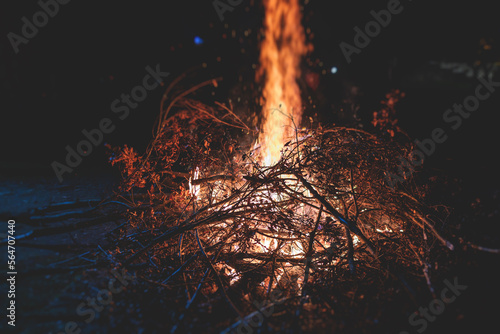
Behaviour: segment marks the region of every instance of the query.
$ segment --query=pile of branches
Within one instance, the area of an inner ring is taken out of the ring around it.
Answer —
[[[295,130],[295,136],[283,147],[281,159],[273,167],[259,164],[259,147],[240,144],[251,141],[243,139],[256,135],[231,108],[221,104],[210,107],[188,97],[189,91],[176,97],[162,111],[156,126],[154,139],[144,155],[140,155],[131,148],[115,149],[110,161],[120,165],[124,176],[120,195],[130,199],[126,222],[115,235],[115,260],[134,270],[141,279],[162,289],[165,298],[177,300],[165,321],[172,330],[191,330],[204,319],[220,331],[249,332],[257,327],[278,330],[294,328],[310,329],[319,324],[332,328],[324,318],[346,317],[358,288],[357,298],[383,299],[384,294],[395,288],[413,294],[412,283],[426,281],[432,293],[432,265],[440,255],[454,248],[436,222],[433,210],[423,204],[421,191],[410,179],[394,188],[387,181],[387,173],[394,172],[411,149],[360,130],[336,127]]]

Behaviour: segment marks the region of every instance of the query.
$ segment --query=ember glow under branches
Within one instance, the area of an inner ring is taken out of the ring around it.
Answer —
[[[333,277],[345,277],[349,274],[391,276],[404,281],[397,267],[409,275],[419,275],[422,267],[427,268],[431,249],[454,248],[433,225],[431,211],[418,200],[418,191],[395,189],[386,184],[385,173],[398,167],[400,155],[406,151],[393,142],[387,142],[363,131],[344,128],[297,130],[297,137],[284,146],[281,159],[273,166],[264,166],[254,159],[254,152],[246,151],[231,137],[241,129],[240,119],[223,108],[211,108],[183,97],[165,109],[173,112],[169,118],[162,114],[157,136],[144,156],[140,157],[127,149],[118,153],[115,162],[123,163],[127,176],[123,186],[125,190],[140,188],[149,189],[144,200],[139,203],[131,203],[129,223],[116,243],[121,250],[117,256],[126,264],[155,262],[155,267],[146,266],[144,273],[148,279],[175,290],[182,286],[192,296],[200,287],[212,302],[223,301],[233,309],[235,317],[251,313],[242,296],[260,287],[268,291],[286,291],[291,309],[297,309],[296,298],[310,294],[303,288],[318,289],[331,288],[328,283]],[[183,166],[195,166],[189,174],[175,169]]]
[[[414,276],[429,265],[431,248],[454,248],[433,225],[432,212],[419,199],[420,188],[396,189],[386,183],[386,175],[400,166],[400,157],[408,155],[409,148],[357,129],[333,128],[300,129],[302,110],[301,94],[297,81],[301,74],[300,61],[310,49],[306,44],[298,0],[264,0],[265,18],[257,80],[263,83],[262,100],[262,129],[258,136],[259,145],[252,149],[241,145],[241,129],[250,134],[251,130],[231,108],[219,103],[211,107],[189,97],[206,83],[173,96],[167,107],[165,97],[173,91],[169,86],[163,101],[155,138],[142,158],[129,149],[117,150],[114,163],[122,163],[125,170],[124,190],[148,189],[145,200],[131,205],[129,224],[119,237],[117,245],[126,247],[118,256],[126,263],[155,263],[143,271],[148,279],[178,294],[186,292],[189,306],[201,288],[210,305],[222,301],[240,318],[253,312],[246,302],[247,298],[260,299],[258,289],[286,291],[289,306],[299,314],[312,290],[333,289],[328,282],[358,275],[382,280],[390,276],[406,285],[401,269]],[[428,270],[422,272],[428,278]]]

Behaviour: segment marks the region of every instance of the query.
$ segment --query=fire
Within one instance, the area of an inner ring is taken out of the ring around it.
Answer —
[[[260,163],[269,166],[276,164],[281,157],[281,151],[287,141],[295,138],[299,141],[307,140],[308,136],[303,134],[295,136],[295,129],[299,127],[302,116],[302,106],[301,93],[297,81],[301,75],[300,61],[312,49],[312,45],[307,45],[304,29],[301,22],[302,18],[299,0],[263,0],[265,11],[263,38],[260,47],[260,66],[256,74],[256,81],[263,83],[262,102],[262,130],[259,137],[260,151]],[[297,259],[305,256],[306,251],[302,242],[303,236],[301,232],[292,232],[286,227],[279,227],[270,219],[263,219],[258,212],[247,215],[244,221],[245,225],[254,229],[255,234],[251,239],[248,250],[254,254],[262,255],[273,254],[290,259]],[[292,197],[263,186],[254,192],[248,204],[260,210],[275,212],[282,210],[276,203],[280,204],[292,201]],[[209,203],[208,197],[219,200],[230,195],[222,182],[218,191],[217,181],[209,193],[205,193],[189,179],[189,190],[195,202],[201,207]],[[296,218],[304,221],[315,219],[318,215],[318,210],[299,203],[293,207],[297,210]],[[311,195],[293,175],[281,175],[280,177],[290,177],[282,183],[297,193],[310,197]],[[227,203],[212,210],[237,210],[241,202]],[[314,250],[320,245],[324,250],[328,240],[322,236],[317,236]],[[260,263],[260,258],[247,258],[248,263]],[[226,228],[236,222],[229,219],[227,226],[217,225],[216,228]],[[199,179],[200,169],[194,171],[193,180]],[[285,260],[283,265],[290,267],[297,266]],[[238,251],[240,246],[235,242],[233,251]],[[239,185],[244,188],[245,181]]]
[[[123,186],[130,195],[132,205],[129,211],[130,222],[116,244],[117,254],[129,263],[134,260],[154,265],[143,270],[164,287],[170,286],[174,296],[188,295],[188,300],[182,319],[199,291],[206,296],[210,308],[216,292],[220,292],[240,318],[244,318],[234,305],[247,305],[245,299],[284,290],[287,306],[295,307],[294,317],[300,320],[300,310],[310,303],[309,312],[324,309],[322,305],[314,305],[318,293],[332,291],[332,296],[343,289],[328,290],[332,276],[338,277],[339,286],[349,286],[347,279],[380,274],[380,281],[394,275],[390,267],[408,268],[410,274],[427,265],[416,250],[430,251],[435,240],[452,250],[454,246],[441,236],[427,217],[429,211],[411,192],[407,193],[388,184],[386,177],[400,162],[402,152],[397,145],[389,145],[374,135],[358,129],[339,128],[294,131],[300,124],[302,113],[301,93],[296,80],[301,76],[300,60],[312,48],[306,45],[298,0],[263,0],[266,12],[257,79],[263,82],[263,120],[258,161],[244,157],[253,155],[255,147],[246,155],[225,143],[231,133],[226,128],[241,128],[242,121],[228,108],[211,108],[186,97],[187,91],[174,98],[167,108],[162,107],[157,135],[144,156],[140,157],[127,147],[112,161],[123,163],[127,176]],[[147,188],[147,200],[134,202],[136,188]],[[122,255],[117,246],[123,244],[129,247]],[[205,138],[209,137],[218,145],[211,146]],[[353,300],[349,289],[344,299]],[[179,112],[167,116],[174,106]],[[234,296],[240,299],[237,304],[230,301]],[[185,171],[193,167],[189,178]],[[292,138],[293,145],[283,146]],[[349,270],[352,276],[345,275],[343,270]],[[231,325],[226,332],[237,328]],[[188,177],[188,189],[184,182]],[[253,313],[244,319],[252,319]]]
[[[263,97],[263,127],[259,139],[261,146],[261,159],[267,166],[276,163],[280,158],[280,151],[287,139],[293,135],[295,126],[300,124],[302,113],[302,104],[300,90],[297,81],[301,74],[300,66],[301,58],[308,52],[309,48],[306,44],[305,34],[301,22],[301,14],[298,0],[264,0],[265,11],[264,30],[264,38],[261,44],[260,55],[260,67],[257,73],[257,81],[264,80]]]
[[[198,180],[200,171],[199,172],[199,167],[196,167],[195,171],[194,172],[193,178],[191,178],[190,176],[188,186],[189,184],[189,191],[191,195],[195,198],[197,197],[200,191],[200,186],[198,185],[193,185],[192,179],[193,180]]]

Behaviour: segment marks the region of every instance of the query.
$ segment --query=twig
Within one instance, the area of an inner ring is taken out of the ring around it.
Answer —
[[[49,264],[49,266],[54,266],[65,263],[77,258],[80,258],[86,255],[92,253],[89,251],[82,254],[72,257],[68,259],[53,263]]]
[[[468,242],[467,245],[473,248],[481,251],[490,253],[495,254],[500,254],[500,249],[489,248],[481,246]]]
[[[246,323],[255,316],[260,313],[276,305],[278,305],[282,304],[288,300],[292,298],[290,297],[286,298],[283,298],[278,301],[274,303],[270,303],[264,307],[247,315],[236,322],[229,327],[224,330],[219,333],[221,334],[227,334],[236,329],[243,323]]]
[[[331,204],[314,189],[312,185],[307,182],[303,177],[303,176],[297,173],[296,176],[301,182],[311,193],[320,203],[324,205],[330,214],[331,214],[336,218],[343,224],[352,232],[360,238],[366,245],[371,254],[377,259],[377,255],[373,245],[370,240],[366,237],[356,225],[356,224],[351,221],[346,220]]]
[[[216,279],[216,282],[222,295],[226,301],[231,307],[236,314],[237,316],[242,317],[242,314],[234,304],[229,297],[226,292],[223,284],[217,271],[214,267],[206,253],[203,247],[199,238],[198,231],[198,229],[195,229],[195,236],[201,251],[210,268],[214,274]]]
[[[308,249],[306,255],[306,263],[303,284],[301,294],[301,300],[298,308],[296,312],[296,317],[297,321],[299,321],[302,308],[306,298],[307,287],[307,283],[309,279],[309,272],[312,261],[313,252],[314,250],[313,248],[315,236],[320,222],[323,211],[323,205],[321,205],[315,224],[314,228],[310,235]]]
[[[354,251],[353,242],[350,230],[345,225],[345,231],[346,237],[348,241],[348,256],[349,268],[352,275],[355,275],[356,271],[354,259]]]
[[[207,269],[204,274],[196,290],[191,299],[189,299],[185,307],[184,311],[179,317],[177,324],[173,326],[170,332],[171,333],[175,333],[178,327],[178,325],[184,318],[188,310],[194,301],[198,294],[207,276],[210,271],[211,270]]]

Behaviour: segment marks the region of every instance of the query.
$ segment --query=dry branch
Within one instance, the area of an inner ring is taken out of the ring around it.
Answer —
[[[185,308],[174,330],[186,324],[188,310],[201,292],[212,304],[222,302],[230,306],[237,318],[246,319],[252,316],[247,298],[261,300],[277,289],[284,291],[297,316],[304,317],[306,296],[317,305],[332,305],[318,291],[339,294],[336,285],[383,283],[389,276],[399,280],[399,284],[414,293],[407,277],[419,278],[424,262],[416,249],[437,252],[455,248],[444,236],[447,232],[437,228],[428,215],[433,213],[419,198],[420,189],[413,189],[409,186],[395,189],[386,181],[386,175],[399,167],[399,155],[406,155],[406,148],[393,142],[388,142],[361,130],[343,128],[296,130],[296,136],[283,147],[281,160],[273,166],[262,166],[259,147],[242,146],[243,136],[251,132],[241,116],[222,104],[212,108],[185,97],[194,91],[190,89],[174,98],[172,104],[162,107],[154,140],[142,157],[129,148],[114,151],[113,162],[121,164],[125,176],[121,195],[130,195],[139,189],[143,193],[140,204],[131,202],[128,212],[128,224],[118,230],[117,248],[127,250],[114,254],[126,267],[138,263],[152,263],[152,256],[157,260],[140,275],[170,291],[174,296],[186,295]],[[241,322],[236,322],[226,330],[234,330]],[[427,239],[423,238],[422,231],[431,231]],[[409,239],[415,251],[407,247]]]

